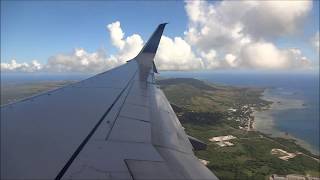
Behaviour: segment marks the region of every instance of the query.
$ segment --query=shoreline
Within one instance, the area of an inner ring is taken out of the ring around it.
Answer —
[[[315,149],[315,147],[308,142],[292,135],[287,132],[282,131],[277,128],[276,125],[275,120],[272,114],[275,112],[283,110],[300,109],[306,108],[305,105],[304,101],[296,99],[288,99],[281,97],[279,97],[270,93],[270,89],[266,88],[262,94],[263,95],[261,99],[272,102],[270,106],[265,109],[261,110],[253,110],[252,117],[253,115],[254,119],[252,125],[252,130],[261,132],[270,136],[271,137],[277,137],[287,139],[291,139],[295,140],[296,144],[300,145],[303,148],[309,151],[313,154],[319,156],[320,154],[320,150]]]

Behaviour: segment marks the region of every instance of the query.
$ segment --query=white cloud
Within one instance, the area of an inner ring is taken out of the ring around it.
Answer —
[[[31,63],[19,63],[14,59],[10,61],[12,62],[6,63],[1,63],[1,71],[5,72],[12,71],[29,72],[33,72],[38,71],[42,69],[42,65],[37,61],[36,60],[32,60]]]
[[[118,21],[115,22],[107,25],[108,31],[109,29],[111,41],[114,46],[120,49],[124,49],[123,48],[125,44],[124,39],[123,41],[124,34],[120,26],[120,22]]]
[[[214,69],[220,67],[221,67],[221,63],[217,58],[217,52],[214,50],[210,50],[210,51],[206,53],[207,52],[199,52],[201,59],[203,63],[203,67],[206,69]]]
[[[118,52],[115,54],[108,56],[105,50],[101,49],[96,52],[88,53],[85,49],[81,48],[75,49],[72,53],[66,54],[60,54],[50,57],[46,66],[48,71],[65,72],[100,72],[114,67],[122,64],[131,59],[135,57],[141,49],[143,45],[143,40],[138,34],[134,34],[125,38],[122,30],[119,21],[106,25],[110,35],[111,43],[117,48]]]
[[[17,63],[14,59],[9,63],[1,63],[1,71],[28,72],[42,71],[57,72],[74,72],[95,73],[103,71],[118,66],[135,57],[141,49],[143,45],[143,40],[138,34],[134,34],[125,38],[122,30],[120,24],[121,23],[117,21],[106,26],[110,35],[111,42],[117,49],[117,53],[115,54],[108,55],[104,49],[100,49],[95,52],[88,52],[83,48],[77,48],[72,51],[74,52],[66,53],[61,53],[53,56],[49,58],[46,64],[42,65],[35,60],[30,63]]]
[[[124,34],[119,21],[106,25],[109,32],[110,36],[111,42],[119,51],[117,55],[115,55],[115,58],[122,62],[122,63],[135,57],[141,49],[143,46],[143,41],[140,35],[136,34],[131,35],[124,39]]]
[[[312,8],[312,1],[302,0],[293,1],[289,0],[276,0],[272,1],[260,1],[254,4],[243,16],[241,21],[244,25],[244,32],[250,34],[255,37],[260,38],[276,37],[293,33],[303,25],[303,21],[306,16]]]
[[[140,35],[136,34],[133,34],[125,39],[124,42],[125,42],[123,48],[121,49],[120,50],[116,56],[116,57],[119,61],[123,63],[127,61],[128,60],[133,59],[139,52],[142,49],[143,45],[143,41]]]
[[[155,62],[158,68],[164,70],[180,70],[201,69],[202,67],[202,63],[200,59],[196,57],[192,50],[190,45],[184,40],[180,37],[176,37],[173,39],[170,38],[165,36],[162,36],[161,40],[155,60]]]
[[[209,59],[204,56],[205,52],[215,52],[215,58],[210,61],[214,62],[215,66],[206,66],[206,68],[256,68],[273,69],[300,68],[299,64],[305,66],[310,64],[308,59],[300,54],[295,54],[289,49],[284,49],[280,50],[276,45],[269,41],[278,36],[286,36],[295,33],[312,7],[312,1],[224,1],[211,3],[204,1],[186,1],[186,11],[189,18],[189,26],[185,34],[185,38],[190,45],[195,48],[199,55],[204,60]]]
[[[238,62],[235,60],[237,60],[236,56],[235,56],[232,54],[228,54],[225,56],[225,60],[230,67],[237,67],[238,66]]]
[[[257,42],[248,45],[244,47],[241,53],[241,62],[240,62],[243,66],[260,69],[272,69],[305,68],[310,65],[308,58],[304,57],[299,49],[284,49],[284,50],[277,48],[274,44],[266,42]]]
[[[79,49],[76,49],[71,53],[58,54],[49,58],[48,62],[45,67],[47,71],[58,72],[98,72],[120,65],[119,61],[111,57],[107,57],[106,53],[103,49],[96,51],[98,52],[89,53],[85,50],[81,48],[77,48]]]
[[[310,66],[310,61],[305,57],[299,49],[280,49],[272,42],[274,38],[291,35],[297,31],[312,8],[312,1],[221,1],[217,2],[195,1],[186,1],[185,8],[189,21],[188,27],[185,32],[183,37],[176,37],[172,38],[165,36],[162,37],[155,60],[158,69],[165,70],[217,69],[218,68],[244,68],[275,69],[298,68]],[[110,36],[111,43],[118,51],[114,54],[108,54],[102,49],[95,52],[88,52],[82,48],[77,48],[73,52],[57,54],[49,58],[48,62],[42,65],[35,61],[31,63],[17,63],[15,60],[10,63],[1,63],[1,70],[12,71],[24,71],[31,72],[35,71],[82,72],[100,72],[122,64],[126,61],[135,57],[143,46],[143,41],[140,35],[134,34],[126,37],[119,20],[106,26]],[[311,40],[315,47],[319,48],[319,33]]]
[[[213,30],[219,32],[219,29],[223,29],[225,28],[229,31],[238,27],[238,30],[245,34],[249,34],[254,37],[261,38],[272,37],[282,35],[286,35],[297,30],[312,7],[312,1],[302,0],[293,1],[287,0],[270,0],[266,1],[224,1],[212,3],[204,1],[186,1],[186,10],[192,25],[197,25],[201,27],[209,27]]]
[[[251,67],[255,68],[276,69],[282,69],[288,67],[288,64],[290,64],[289,60],[284,52],[281,51],[271,43],[259,42],[255,43],[253,43],[243,48],[243,51],[241,52],[242,64]]]

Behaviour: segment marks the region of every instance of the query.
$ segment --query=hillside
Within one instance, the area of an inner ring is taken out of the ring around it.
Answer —
[[[260,88],[244,88],[225,86],[223,85],[211,84],[198,80],[190,78],[177,78],[173,79],[164,79],[157,82],[165,93],[170,102],[178,106],[184,107],[191,110],[201,112],[207,112],[211,111],[218,112],[226,112],[230,108],[241,105],[248,104],[257,104],[260,108],[271,103],[261,99],[260,100],[261,94],[264,90]]]
[[[294,140],[279,138],[273,138],[249,128],[240,129],[240,127],[250,126],[254,118],[251,114],[252,110],[261,110],[267,107],[272,103],[261,99],[261,94],[265,89],[253,88],[243,88],[213,84],[193,79],[182,78],[170,79],[159,80],[158,83],[166,95],[181,122],[185,129],[186,133],[200,139],[208,144],[207,150],[194,152],[199,158],[208,161],[207,167],[211,170],[221,179],[268,179],[270,175],[275,174],[283,175],[296,174],[315,176],[319,177],[320,163],[313,158],[318,158],[305,149],[296,144]],[[232,146],[222,147],[208,140],[216,136],[232,135],[235,139],[230,140]],[[286,161],[271,153],[272,149],[283,149],[289,153],[298,154],[297,156]],[[238,109],[234,112],[229,110]]]

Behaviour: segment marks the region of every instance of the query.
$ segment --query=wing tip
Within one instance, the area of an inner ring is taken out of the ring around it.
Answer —
[[[155,54],[158,48],[159,43],[165,27],[168,23],[166,22],[159,24],[159,25],[149,39],[142,49],[139,54],[144,53],[151,53]]]

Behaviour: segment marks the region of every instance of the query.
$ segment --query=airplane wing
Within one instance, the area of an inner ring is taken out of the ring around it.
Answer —
[[[153,61],[165,24],[160,24],[139,54],[133,59],[123,65],[90,78],[52,91],[28,98],[22,101],[1,107],[1,179],[129,179],[133,180],[148,179],[217,179],[195,156],[192,150],[194,148],[190,142],[197,145],[197,140],[189,140],[165,96],[155,83],[154,74],[156,69]]]

